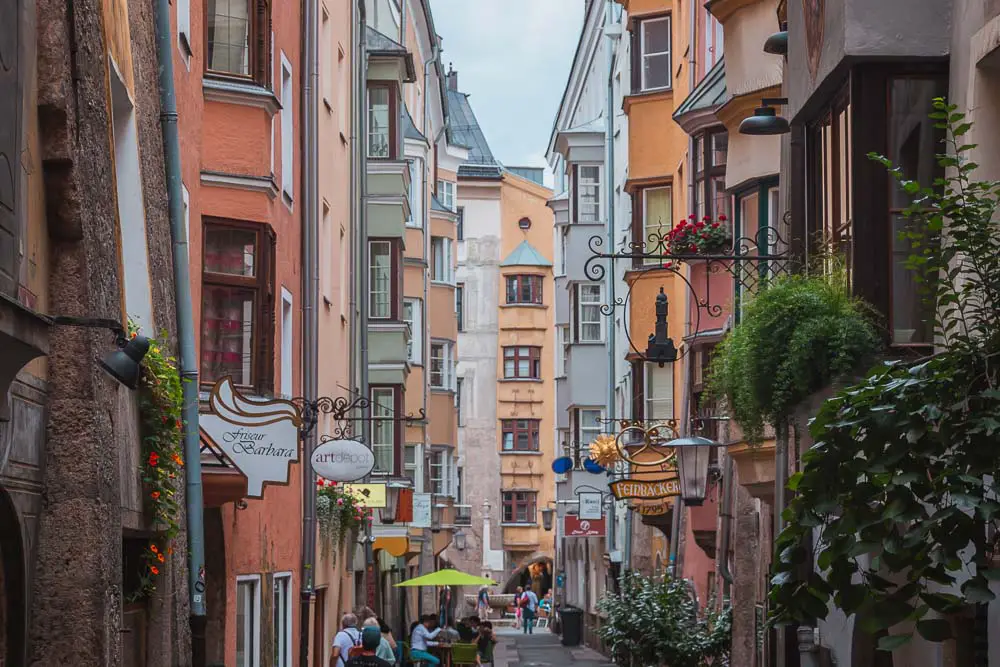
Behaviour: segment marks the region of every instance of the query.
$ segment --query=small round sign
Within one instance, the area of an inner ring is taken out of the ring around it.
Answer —
[[[557,474],[565,474],[573,468],[573,460],[569,457],[564,456],[554,459],[551,465],[553,471]]]
[[[585,470],[591,473],[596,474],[600,474],[606,471],[604,467],[603,467],[595,461],[589,458],[584,461],[584,466]]]
[[[355,481],[363,478],[373,470],[375,463],[375,458],[373,452],[361,442],[350,440],[330,440],[320,444],[314,451],[311,458],[312,467],[316,474],[330,481],[343,482]]]

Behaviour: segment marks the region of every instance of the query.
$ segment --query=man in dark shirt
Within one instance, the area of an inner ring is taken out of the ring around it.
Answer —
[[[363,629],[362,634],[362,650],[360,654],[350,658],[346,663],[346,667],[393,667],[392,663],[377,657],[376,652],[381,642],[381,633],[378,627],[372,626],[368,626]]]

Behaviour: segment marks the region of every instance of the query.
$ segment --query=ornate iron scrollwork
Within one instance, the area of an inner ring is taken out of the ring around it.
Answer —
[[[300,433],[302,439],[307,438],[318,423],[320,414],[330,414],[334,421],[334,429],[324,439],[347,439],[353,437],[353,423],[366,420],[374,421],[378,420],[401,421],[408,424],[426,419],[425,409],[421,407],[416,415],[410,414],[403,416],[380,417],[350,416],[356,410],[365,411],[371,406],[370,400],[364,397],[357,397],[353,399],[346,397],[323,397],[310,401],[302,397],[294,398],[290,401],[299,408],[303,423]]]

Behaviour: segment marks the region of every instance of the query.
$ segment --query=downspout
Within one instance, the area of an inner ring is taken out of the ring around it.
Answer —
[[[359,344],[358,317],[358,283],[359,249],[358,230],[360,225],[358,219],[360,208],[358,203],[360,174],[359,161],[361,154],[359,149],[358,112],[360,107],[359,84],[359,35],[358,31],[359,19],[357,4],[351,3],[351,107],[350,130],[351,165],[350,172],[349,222],[349,284],[341,287],[349,290],[349,365],[348,388],[351,393],[359,386],[358,369]]]
[[[718,570],[723,581],[723,606],[728,605],[731,597],[731,587],[733,583],[733,577],[730,567],[729,554],[732,530],[733,512],[732,506],[734,461],[731,456],[726,456],[723,474],[723,495],[720,513],[721,525],[718,565]],[[723,439],[724,444],[728,442],[728,423],[723,421],[723,426],[725,435]]]
[[[303,287],[302,299],[303,327],[302,369],[303,373],[303,395],[307,402],[318,398],[318,324],[317,302],[319,294],[319,245],[317,241],[319,213],[317,148],[318,136],[318,69],[317,0],[302,0],[303,22],[302,57],[305,68],[303,79],[302,132],[301,154],[303,179],[302,237]],[[315,476],[311,464],[312,453],[317,441],[317,425],[314,426],[303,441],[302,461],[303,527],[300,584],[300,667],[309,667],[310,626],[308,622],[314,586],[316,550],[316,493]]]
[[[359,187],[359,257],[358,276],[360,280],[358,300],[359,309],[360,367],[360,394],[366,401],[370,400],[369,377],[368,371],[369,361],[368,339],[369,319],[368,297],[369,291],[369,273],[367,197],[368,193],[366,170],[367,166],[367,79],[368,63],[366,33],[366,17],[365,0],[358,0],[359,24],[359,46],[360,68],[358,105],[357,110],[359,141],[355,148],[360,153]],[[362,408],[361,431],[362,442],[370,443],[371,422],[367,419],[371,411]]]
[[[182,180],[177,108],[173,74],[173,44],[170,14],[170,0],[157,0],[156,5],[156,39],[159,67],[160,120],[163,139],[164,162],[170,220],[179,366],[183,400],[182,412],[185,467],[185,496],[187,515],[188,565],[188,589],[190,613],[192,666],[203,667],[206,663],[205,632],[207,622],[205,598],[205,562],[202,477],[200,456],[198,374],[192,305],[189,249],[183,209]]]

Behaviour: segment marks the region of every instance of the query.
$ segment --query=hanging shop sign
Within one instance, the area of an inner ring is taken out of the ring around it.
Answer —
[[[432,520],[432,495],[428,493],[413,493],[413,514],[410,526],[416,528],[430,528]]]
[[[344,484],[344,491],[353,495],[359,505],[368,508],[385,508],[387,503],[387,493],[385,484]]]
[[[631,505],[630,510],[642,516],[661,516],[667,514],[672,508],[672,503],[661,502],[659,503],[641,504]]]
[[[578,492],[579,506],[579,518],[587,520],[599,520],[603,518],[603,494],[599,492]]]
[[[227,376],[216,383],[209,396],[210,412],[199,416],[200,433],[217,449],[222,452],[247,479],[247,496],[261,499],[265,483],[283,484],[288,484],[290,464],[299,460],[299,431],[302,421],[299,409],[288,400],[249,399],[240,394],[233,385],[231,378]]]
[[[653,481],[626,478],[610,483],[609,486],[612,493],[617,499],[637,499],[648,500],[672,497],[680,495],[680,486],[678,478],[675,476],[670,478]]]
[[[595,537],[604,536],[606,531],[605,519],[595,520],[588,520],[572,515],[566,515],[564,518],[564,536],[568,538],[571,537]]]
[[[354,440],[327,440],[320,443],[313,452],[311,459],[312,467],[316,474],[328,480],[339,482],[352,482],[363,478],[372,472],[375,465],[375,458],[373,452],[362,443]]]

